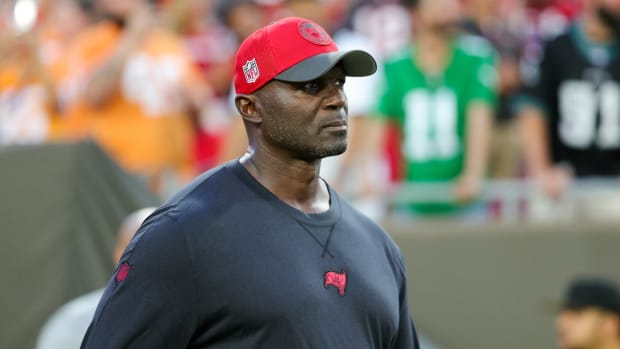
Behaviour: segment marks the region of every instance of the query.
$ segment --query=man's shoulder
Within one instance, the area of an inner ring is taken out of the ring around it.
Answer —
[[[486,39],[482,37],[475,35],[468,34],[464,34],[457,37],[455,41],[455,49],[461,52],[465,56],[478,59],[494,59],[496,52],[490,42]]]
[[[551,54],[560,56],[557,57],[563,60],[566,58],[567,51],[573,51],[576,47],[575,42],[575,38],[577,27],[575,26],[571,26],[565,31],[558,35],[551,38],[544,42],[544,48],[545,54],[549,55]]]
[[[206,171],[196,177],[166,201],[167,204],[175,204],[196,196],[201,196],[201,193],[221,190],[220,185],[225,185],[239,182],[238,178],[235,174],[235,168],[239,165],[237,160],[233,160]]]
[[[385,62],[386,69],[393,67],[399,68],[405,66],[412,66],[413,61],[414,57],[415,47],[412,45],[406,45],[406,46],[386,57]]]
[[[409,45],[395,52],[386,58],[383,66],[385,82],[384,83],[384,87],[389,87],[402,86],[405,88],[410,85],[410,83],[420,76],[419,70],[415,62],[415,48],[413,45]]]
[[[496,68],[494,67],[498,59],[498,55],[496,50],[487,39],[479,36],[466,34],[460,36],[455,40],[453,48],[454,52],[454,57],[451,64],[454,71],[460,74],[474,74],[475,79],[480,80],[480,69],[486,70],[485,75],[494,72]],[[488,80],[486,77],[484,80]]]
[[[145,235],[152,238],[163,233],[166,238],[179,235],[170,233],[184,231],[191,231],[193,226],[201,222],[210,221],[220,212],[234,203],[235,199],[245,188],[241,185],[242,183],[235,174],[233,169],[236,165],[231,161],[201,174],[171,197],[152,213],[142,224],[136,236],[140,240]]]

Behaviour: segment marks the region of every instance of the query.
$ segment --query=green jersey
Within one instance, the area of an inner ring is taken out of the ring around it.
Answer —
[[[378,105],[378,115],[395,121],[402,131],[402,152],[406,165],[406,177],[409,182],[448,182],[457,178],[463,170],[466,147],[466,111],[472,102],[483,102],[493,106],[496,102],[495,81],[496,72],[494,51],[484,39],[471,36],[462,36],[452,41],[450,61],[440,74],[430,75],[421,70],[417,64],[416,47],[410,46],[385,63],[385,83],[383,93]],[[418,205],[417,211],[426,212],[438,212],[453,211],[456,207],[450,204],[444,205]]]

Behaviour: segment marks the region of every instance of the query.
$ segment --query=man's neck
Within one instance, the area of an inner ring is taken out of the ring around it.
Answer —
[[[311,162],[295,159],[285,159],[265,149],[261,151],[250,151],[240,158],[240,162],[255,179],[281,200],[303,212],[310,213],[320,213],[328,210],[330,206],[329,194],[326,184],[319,178],[320,166],[320,159]]]
[[[582,20],[584,33],[589,40],[595,43],[607,43],[613,40],[616,34],[613,29],[609,28],[596,14],[589,12],[585,12]]]
[[[426,31],[422,30],[416,35],[415,42],[417,58],[419,67],[427,74],[433,75],[441,73],[445,68],[447,66],[450,52],[449,50],[450,40],[443,34],[431,31]]]

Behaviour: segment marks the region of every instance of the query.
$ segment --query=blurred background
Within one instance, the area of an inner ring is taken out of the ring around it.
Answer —
[[[348,78],[345,86],[349,103],[349,147],[343,155],[323,160],[321,175],[363,212],[381,224],[400,245],[408,265],[411,310],[428,349],[557,348],[554,320],[559,310],[549,305],[559,301],[568,282],[579,275],[594,275],[620,281],[620,98],[620,0],[13,0],[0,0],[0,252],[3,268],[0,290],[0,348],[36,348],[41,329],[60,306],[79,296],[103,287],[114,270],[114,251],[122,222],[136,210],[159,205],[198,174],[240,156],[246,150],[245,130],[233,102],[234,55],[240,42],[255,30],[279,18],[295,15],[312,19],[327,29],[341,49],[365,49],[379,62],[379,71],[371,78]]]

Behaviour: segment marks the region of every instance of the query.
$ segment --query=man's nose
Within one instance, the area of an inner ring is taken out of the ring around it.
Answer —
[[[344,108],[346,109],[347,105],[347,98],[345,93],[341,85],[339,85],[335,84],[330,84],[330,86],[326,89],[328,94],[327,105],[328,108],[338,110]]]

